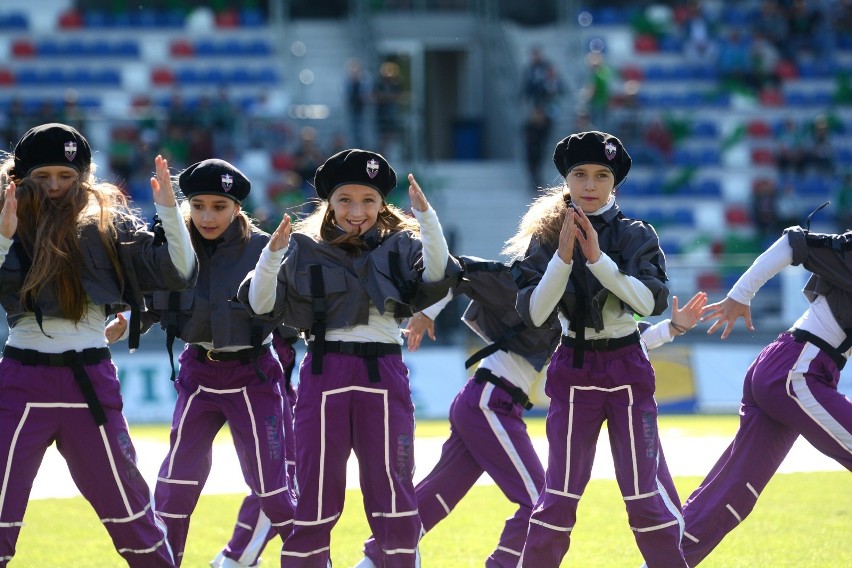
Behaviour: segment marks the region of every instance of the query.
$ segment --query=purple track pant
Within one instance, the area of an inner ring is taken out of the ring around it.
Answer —
[[[791,334],[785,332],[763,350],[751,365],[745,376],[739,428],[733,440],[702,483],[687,500],[684,506],[685,534],[682,543],[689,566],[696,566],[716,547],[723,538],[751,513],[759,496],[786,456],[800,434],[816,448],[852,471],[852,402],[836,390],[840,372],[832,359],[814,345],[796,341]]]
[[[667,468],[662,466],[657,426],[657,407],[654,399],[655,375],[643,347],[637,344],[609,351],[585,351],[583,368],[572,368],[573,349],[562,344],[554,353],[547,374],[546,392],[551,399],[547,422],[549,453],[545,487],[532,513],[520,566],[531,568],[557,568],[570,547],[570,534],[576,522],[577,505],[590,479],[597,439],[603,423],[607,422],[617,481],[625,501],[630,526],[641,553],[650,568],[686,567],[681,546],[682,519],[676,496],[668,494],[672,487]]]

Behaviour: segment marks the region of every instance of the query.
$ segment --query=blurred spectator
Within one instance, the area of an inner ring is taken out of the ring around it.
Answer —
[[[834,208],[837,227],[837,231],[841,233],[852,229],[852,170],[848,170],[840,177],[840,182],[834,196]]]
[[[67,89],[64,95],[62,107],[58,116],[59,122],[72,126],[78,130],[83,132],[87,131],[86,122],[86,112],[78,104],[79,93],[74,89]]]
[[[553,120],[556,111],[556,105],[559,98],[564,92],[562,81],[557,70],[543,54],[539,46],[533,46],[530,51],[530,59],[522,74],[521,96],[527,107],[528,116],[532,115],[533,109],[540,108]]]
[[[345,100],[349,122],[349,131],[354,148],[365,148],[364,131],[364,122],[370,91],[368,81],[363,71],[361,63],[356,57],[348,60],[345,88]]]
[[[714,62],[718,52],[717,28],[705,12],[701,0],[690,0],[687,4],[684,19],[680,27],[685,57],[692,62],[699,63],[710,63]]]
[[[542,106],[533,106],[528,115],[524,125],[524,146],[527,171],[533,191],[544,185],[540,177],[541,165],[546,153],[550,148],[550,134],[553,122]]]
[[[306,126],[301,129],[299,143],[293,154],[295,165],[295,172],[301,177],[302,181],[301,185],[304,198],[315,197],[315,191],[312,185],[315,171],[318,167],[324,163],[326,156],[321,150],[317,140],[317,131],[312,127]]]
[[[654,115],[644,129],[644,144],[645,156],[649,161],[649,165],[663,166],[671,162],[674,145],[674,136],[668,125],[660,115]]]
[[[763,0],[760,6],[760,10],[751,27],[753,33],[759,34],[772,44],[778,51],[781,57],[789,61],[795,61],[795,54],[787,40],[789,32],[789,24],[782,8],[779,4],[778,0]]]
[[[803,206],[801,200],[796,193],[796,189],[793,183],[789,178],[782,181],[782,187],[776,199],[777,204],[776,209],[779,223],[781,227],[785,228],[803,223],[807,212],[803,210]]]
[[[776,183],[772,180],[767,178],[756,179],[753,187],[751,205],[751,210],[752,220],[761,239],[772,238],[776,238],[778,231],[782,228],[778,213],[778,199]]]
[[[827,116],[821,114],[816,116],[805,133],[805,138],[802,145],[803,151],[802,158],[806,171],[810,170],[814,173],[824,175],[831,175],[834,171],[835,162],[834,149],[831,137],[831,133]]]
[[[229,154],[234,148],[235,144],[234,140],[238,111],[230,96],[226,87],[223,86],[218,89],[216,98],[211,103],[210,114],[211,112],[211,124],[214,134],[214,151],[217,156]]]
[[[730,89],[739,90],[743,88],[751,90],[755,88],[753,63],[750,42],[747,36],[739,28],[733,27],[727,30],[727,40],[721,43],[717,63],[719,73],[726,87]]]
[[[196,124],[196,117],[192,109],[189,108],[183,96],[180,91],[174,90],[171,94],[167,108],[167,128],[173,126],[180,128],[190,128]]]
[[[826,57],[825,46],[820,42],[819,33],[823,29],[822,13],[817,7],[810,5],[804,0],[793,0],[786,12],[789,32],[785,40],[796,60],[806,54],[811,57],[818,56]]]
[[[130,191],[128,187],[129,182],[141,158],[137,150],[137,137],[138,133],[134,127],[123,124],[112,128],[110,143],[108,147],[108,160],[109,168],[115,178],[113,182],[129,195]]]
[[[756,90],[761,91],[766,88],[775,89],[779,88],[781,81],[777,70],[781,59],[780,55],[777,49],[766,37],[759,33],[755,32],[752,39],[751,46],[751,52],[753,73],[753,77],[750,81]]]
[[[378,137],[378,151],[387,157],[396,147],[401,130],[400,103],[403,92],[399,65],[391,60],[381,63],[379,77],[374,87],[374,95],[376,115],[376,122]]]
[[[775,154],[776,166],[782,175],[786,175],[790,173],[802,174],[804,164],[803,159],[804,155],[802,134],[796,121],[792,116],[787,116],[783,121],[779,131],[775,134],[776,145]]]
[[[0,114],[2,137],[0,141],[0,149],[7,152],[12,152],[14,148],[15,144],[32,125],[37,123],[27,110],[22,99],[16,96],[9,103],[8,111]]]
[[[164,134],[160,139],[161,154],[168,160],[170,167],[177,169],[183,169],[192,164],[188,161],[189,153],[189,142],[184,128],[179,125],[173,124],[168,124]]]
[[[605,61],[601,52],[590,52],[586,57],[588,72],[588,78],[584,90],[583,98],[586,102],[592,127],[602,131],[609,131],[608,122],[608,115],[614,79],[614,73]]]

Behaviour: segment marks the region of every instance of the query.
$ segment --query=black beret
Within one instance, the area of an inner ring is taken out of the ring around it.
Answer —
[[[572,134],[559,142],[556,146],[553,156],[553,161],[562,177],[567,177],[568,173],[576,166],[590,163],[604,165],[612,170],[615,178],[615,186],[618,187],[626,177],[631,167],[632,159],[618,138],[610,134],[597,131],[590,131]]]
[[[14,174],[20,178],[24,178],[35,168],[47,166],[62,166],[71,167],[79,172],[91,167],[91,148],[85,137],[73,127],[58,123],[49,123],[34,127],[27,131],[17,144],[14,151]]]
[[[383,156],[377,153],[358,149],[348,149],[331,156],[324,164],[317,168],[314,179],[314,185],[318,196],[323,199],[328,199],[335,189],[342,185],[349,184],[363,185],[374,188],[384,197],[397,185],[396,173]]]
[[[178,180],[180,189],[187,198],[199,194],[222,195],[230,198],[239,203],[247,197],[250,191],[251,183],[241,171],[226,161],[218,159],[207,159],[190,166],[180,173]]]

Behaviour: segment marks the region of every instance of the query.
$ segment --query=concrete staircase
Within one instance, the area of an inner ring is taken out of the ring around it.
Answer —
[[[506,260],[499,254],[506,240],[514,234],[521,216],[525,213],[534,196],[522,165],[511,161],[473,161],[469,162],[439,162],[430,164],[428,170],[420,174],[414,172],[430,203],[436,210],[453,254],[463,254],[498,260]],[[401,181],[397,189],[401,193],[408,190],[404,172],[398,172]]]

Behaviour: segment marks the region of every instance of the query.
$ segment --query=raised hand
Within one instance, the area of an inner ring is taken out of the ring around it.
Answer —
[[[13,237],[17,229],[18,222],[17,211],[16,183],[10,182],[5,191],[3,207],[0,211],[0,234],[9,239]]]
[[[403,331],[407,336],[408,351],[413,352],[417,351],[421,344],[424,333],[428,333],[429,338],[435,341],[434,326],[434,321],[420,312],[417,312],[410,318],[406,327]]]
[[[679,308],[678,296],[673,296],[672,301],[672,311],[671,322],[674,329],[681,333],[685,333],[691,329],[699,322],[707,304],[707,294],[701,290],[693,296],[683,308]]]
[[[415,179],[413,174],[409,173],[408,178],[410,184],[409,189],[409,194],[412,208],[422,212],[428,211],[429,205],[421,188]]]
[[[157,155],[155,159],[156,177],[151,177],[150,181],[153,192],[153,200],[156,204],[168,207],[172,207],[176,206],[176,200],[174,190],[172,186],[168,163],[161,155]]]
[[[291,220],[288,214],[285,214],[279,225],[272,234],[268,246],[270,251],[274,252],[285,249],[289,246],[289,240],[291,232]]]
[[[717,320],[707,331],[708,334],[712,334],[718,329],[724,325],[725,327],[720,338],[724,340],[729,336],[737,319],[743,317],[748,330],[753,332],[754,328],[751,318],[750,307],[734,300],[728,297],[719,302],[706,306],[705,311],[705,315],[701,321]]]

